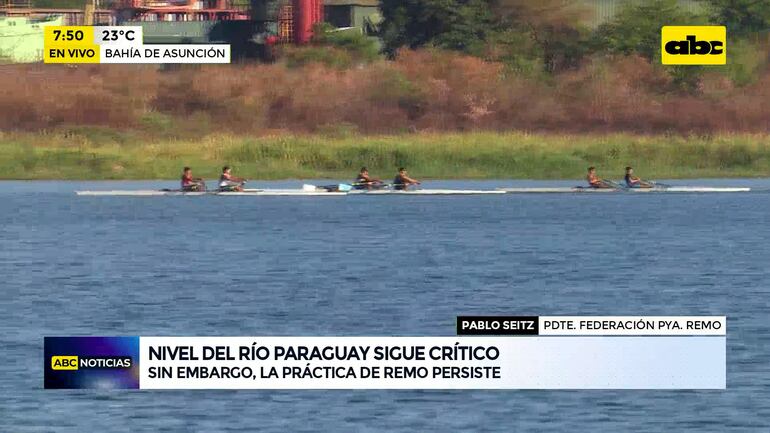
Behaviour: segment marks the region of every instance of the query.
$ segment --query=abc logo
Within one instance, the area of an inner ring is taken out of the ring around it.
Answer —
[[[722,26],[663,26],[661,33],[661,51],[662,63],[666,65],[726,65],[726,28]]]
[[[722,48],[724,44],[720,41],[698,41],[694,35],[688,35],[685,41],[671,41],[665,44],[665,51],[669,54],[675,55],[680,54],[709,55],[707,54],[717,55],[722,54],[724,50]]]
[[[78,370],[78,356],[53,356],[51,359],[51,368],[54,370]]]

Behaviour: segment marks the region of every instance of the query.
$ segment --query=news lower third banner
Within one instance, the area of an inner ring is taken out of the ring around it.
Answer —
[[[44,30],[44,63],[75,63],[106,64],[226,64],[231,62],[231,46],[226,44],[143,44],[143,28],[139,26],[46,26]]]
[[[144,337],[45,337],[44,359],[45,389],[473,389],[726,389],[726,317],[630,317],[460,316],[457,329],[470,318],[477,326],[522,327],[521,332],[494,336],[400,337]],[[563,334],[549,334],[542,325],[564,326]]]

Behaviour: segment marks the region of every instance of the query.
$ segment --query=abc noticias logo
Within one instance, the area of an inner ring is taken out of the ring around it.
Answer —
[[[54,370],[68,370],[91,369],[128,369],[132,367],[132,358],[128,356],[95,356],[81,357],[73,355],[71,356],[51,356],[51,368]]]
[[[661,50],[662,64],[667,65],[726,65],[726,26],[664,26],[661,30]]]

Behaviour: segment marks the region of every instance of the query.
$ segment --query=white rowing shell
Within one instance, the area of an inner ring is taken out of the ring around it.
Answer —
[[[75,191],[78,196],[201,196],[205,195],[228,196],[334,196],[357,195],[476,195],[518,193],[655,193],[721,193],[750,192],[751,188],[737,187],[708,187],[682,186],[680,187],[654,188],[613,189],[599,189],[566,187],[524,188],[502,188],[495,190],[463,190],[441,189],[424,189],[400,191],[396,190],[355,190],[348,192],[329,192],[321,190],[312,191],[307,189],[248,189],[242,192],[219,192],[215,191],[201,192],[190,192],[151,190],[122,190],[100,191]]]
[[[623,189],[601,188],[548,187],[538,188],[500,188],[499,190],[509,193],[623,193],[627,192],[636,193],[717,193],[740,192],[749,192],[752,188],[736,187],[710,187],[682,186],[680,187],[652,188],[631,188]]]
[[[419,189],[417,190],[353,190],[348,193],[351,195],[472,195],[495,194],[505,194],[506,191],[498,190],[462,190],[440,189]]]
[[[200,196],[205,195],[228,196],[334,196],[357,195],[467,195],[490,194],[506,194],[501,190],[451,190],[445,189],[400,191],[388,190],[369,191],[361,190],[356,190],[348,192],[329,192],[321,190],[312,191],[299,189],[266,189],[264,190],[246,190],[242,192],[219,192],[215,191],[203,192],[183,192],[177,191],[143,190],[81,191],[75,191],[78,196]]]

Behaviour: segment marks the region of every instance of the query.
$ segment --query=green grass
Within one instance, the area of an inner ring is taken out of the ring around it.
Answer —
[[[375,176],[390,178],[399,166],[405,166],[417,178],[471,179],[498,178],[557,179],[583,178],[587,166],[596,165],[601,177],[620,178],[626,165],[634,166],[638,174],[646,178],[747,177],[767,176],[770,171],[770,135],[732,135],[705,137],[638,136],[623,134],[595,135],[573,135],[506,133],[407,134],[390,136],[330,135],[281,135],[261,137],[210,135],[192,139],[173,139],[148,136],[141,132],[81,127],[47,134],[0,133],[0,179],[170,179],[178,177],[182,166],[190,165],[197,176],[216,177],[224,163],[233,166],[237,174],[253,179],[322,178],[352,178],[361,166],[366,165]]]

